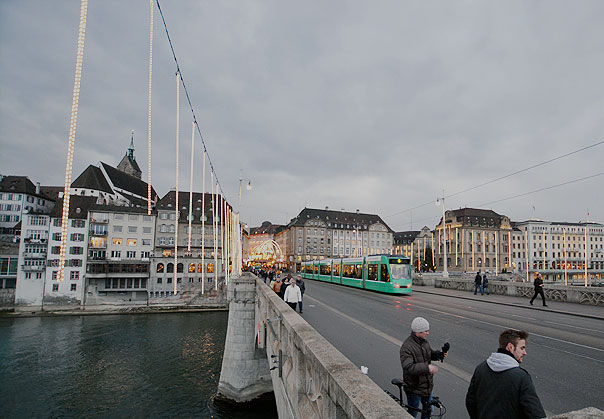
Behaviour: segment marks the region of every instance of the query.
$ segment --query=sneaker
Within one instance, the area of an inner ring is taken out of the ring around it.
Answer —
[[[543,304],[543,307],[548,307],[548,305],[547,304]]]
[[[530,301],[530,305],[532,306],[533,305],[533,301]]]

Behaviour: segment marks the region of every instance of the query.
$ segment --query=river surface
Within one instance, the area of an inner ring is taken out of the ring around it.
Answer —
[[[277,418],[274,404],[232,407],[214,403],[213,398],[218,386],[228,318],[228,312],[191,313],[11,318],[0,318],[0,417],[5,418],[171,418]]]

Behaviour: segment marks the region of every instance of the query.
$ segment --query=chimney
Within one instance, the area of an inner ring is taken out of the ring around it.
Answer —
[[[36,182],[36,187],[35,192],[38,196],[40,193],[40,182]]]
[[[356,214],[359,214],[359,209],[356,209]]]
[[[327,206],[325,206],[325,210],[329,210],[329,207]]]

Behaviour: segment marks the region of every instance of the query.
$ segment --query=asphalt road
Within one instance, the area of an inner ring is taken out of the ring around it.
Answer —
[[[395,392],[399,391],[389,381],[394,377],[402,377],[399,355],[400,346],[410,333],[410,324],[413,318],[419,316],[425,317],[431,324],[429,340],[433,349],[440,348],[447,340],[452,346],[445,363],[435,362],[439,369],[435,377],[434,394],[443,401],[447,409],[446,418],[468,418],[465,408],[465,396],[474,368],[496,350],[499,333],[506,328],[523,329],[530,333],[526,356],[522,365],[531,375],[541,401],[548,415],[557,414],[592,406],[604,410],[604,321],[542,310],[531,307],[516,307],[490,303],[486,295],[484,302],[416,292],[409,296],[389,296],[305,279],[306,287],[303,318],[356,365],[369,367],[368,375],[382,388]]]

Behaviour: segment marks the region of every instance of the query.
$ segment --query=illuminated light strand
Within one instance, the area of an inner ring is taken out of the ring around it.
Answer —
[[[221,193],[220,198],[220,235],[220,248],[222,269],[224,272],[225,266],[225,261],[224,240],[224,236],[225,232],[224,225],[224,212],[225,208],[223,195]],[[226,282],[226,274],[224,280]]]
[[[70,192],[74,151],[80,88],[82,72],[83,56],[87,15],[87,0],[81,0],[81,7],[77,47],[75,72],[71,115],[66,168],[63,201],[61,235],[60,257],[59,262],[58,282],[64,281],[64,273],[66,253],[68,224],[70,201]]]
[[[218,265],[217,248],[217,238],[218,240],[217,231],[217,221],[216,219],[217,215],[216,206],[217,202],[217,198],[215,192],[214,176],[214,172],[212,172],[212,198],[213,220],[213,244],[214,256],[214,285],[216,292],[218,289],[218,268],[217,263]],[[216,189],[217,187],[217,181],[216,183]]]
[[[189,188],[190,188],[189,204],[188,237],[188,244],[187,251],[190,252],[191,250],[191,233],[193,213],[192,208],[193,210],[193,184],[194,162],[194,154],[195,146],[194,148],[195,128],[195,124],[196,123],[192,122],[192,127],[191,150],[190,173],[190,184]]]
[[[201,240],[202,254],[202,296],[205,291],[205,274],[206,270],[205,261],[205,220],[206,216],[205,201],[205,192],[206,158],[206,153],[204,150],[203,154],[202,173],[203,171],[202,178],[202,232]]]
[[[175,181],[176,185],[175,202],[175,227],[174,250],[174,274],[173,295],[177,293],[177,273],[178,249],[179,213],[180,215],[179,206],[179,122],[180,104],[179,106],[180,98],[180,85],[179,74],[177,71],[176,76],[176,168]]]
[[[151,216],[151,205],[152,201],[151,190],[151,141],[152,136],[151,132],[152,110],[152,65],[153,59],[152,55],[153,47],[154,17],[154,4],[153,0],[150,0],[150,26],[149,49],[148,94],[148,180],[147,184],[148,200],[148,205],[147,214]]]

